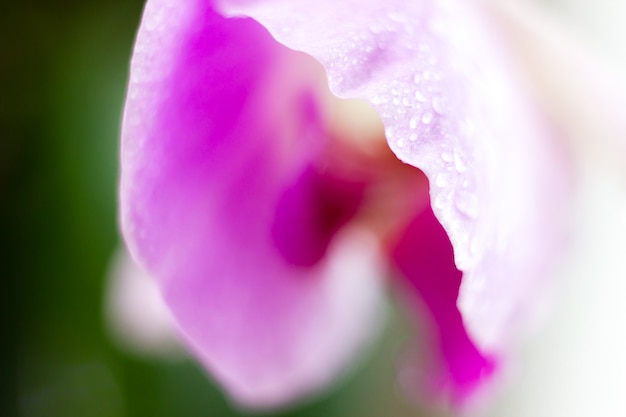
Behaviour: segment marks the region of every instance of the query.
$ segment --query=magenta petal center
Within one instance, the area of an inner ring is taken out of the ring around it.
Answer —
[[[353,217],[362,201],[364,185],[334,177],[312,166],[308,166],[291,186],[282,193],[276,208],[274,220],[272,226],[272,237],[277,249],[288,263],[298,266],[312,266],[321,260],[324,256],[331,240],[335,233]]]

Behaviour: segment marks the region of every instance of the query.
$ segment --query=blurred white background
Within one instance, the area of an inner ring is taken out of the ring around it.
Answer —
[[[590,73],[580,74],[579,85],[572,84],[566,93],[581,102],[571,106],[561,121],[570,125],[564,128],[574,137],[579,149],[576,160],[578,194],[576,200],[573,243],[559,274],[545,319],[523,344],[521,357],[512,380],[491,416],[521,417],[626,416],[626,247],[626,150],[625,109],[620,103],[625,103],[619,87],[626,79],[626,2],[619,0],[537,0],[537,6],[547,8],[577,50],[586,57],[593,68]],[[536,64],[556,67],[553,77],[568,76],[580,69],[559,63],[558,50],[555,59]],[[598,95],[586,95],[585,88],[594,89],[596,82],[608,89]],[[607,153],[588,152],[595,146],[604,146],[605,141],[612,141]],[[553,88],[549,84],[544,90]]]

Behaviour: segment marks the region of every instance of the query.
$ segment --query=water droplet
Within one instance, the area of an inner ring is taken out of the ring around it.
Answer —
[[[446,199],[443,193],[441,192],[440,192],[435,199],[434,206],[439,209],[443,209],[445,206],[445,201]]]
[[[404,106],[409,107],[411,103],[410,102],[408,98],[406,96],[404,99],[403,97],[402,103]]]
[[[443,101],[441,97],[438,96],[433,98],[432,103],[432,107],[435,112],[439,114],[444,114],[445,110]]]
[[[410,141],[416,141],[418,137],[419,136],[415,133],[412,133],[409,138]]]
[[[456,169],[459,173],[461,173],[465,171],[467,167],[467,165],[463,158],[457,153],[455,153],[454,156],[455,165]]]
[[[427,99],[418,89],[415,93],[415,95],[416,99],[420,102],[426,102],[427,100]]]
[[[421,80],[420,74],[415,74],[413,78],[413,80],[415,84],[419,84]]]
[[[422,75],[423,79],[427,81],[431,79],[432,75],[432,73],[427,70],[425,70]]]
[[[452,161],[453,159],[453,155],[447,152],[443,152],[441,155],[441,157],[444,162],[448,162],[448,163]]]
[[[403,148],[405,146],[405,142],[401,139],[399,139],[396,143],[399,148]]]
[[[392,139],[393,137],[395,132],[394,132],[393,128],[390,127],[385,129],[385,135],[387,139]]]
[[[427,111],[427,112],[424,113],[421,118],[422,123],[427,125],[431,123],[433,119],[433,115],[432,113]]]
[[[413,129],[417,128],[419,121],[419,119],[418,118],[414,116],[413,118],[412,116],[409,122],[409,126],[412,130]]]
[[[397,98],[393,98],[392,102],[394,105],[398,105],[400,104],[400,100]]]

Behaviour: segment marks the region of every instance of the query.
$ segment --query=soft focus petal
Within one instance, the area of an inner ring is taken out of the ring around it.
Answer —
[[[310,53],[327,69],[331,90],[341,97],[366,99],[377,109],[385,126],[389,144],[399,158],[423,170],[431,180],[433,209],[453,242],[456,265],[463,273],[458,303],[470,335],[483,350],[501,349],[524,321],[524,312],[530,308],[562,241],[563,207],[567,192],[567,177],[562,156],[555,147],[551,133],[527,100],[513,68],[490,23],[471,2],[451,0],[441,1],[361,1],[279,0],[237,1],[221,0],[223,13],[252,16],[266,26],[279,41],[290,47]]]
[[[326,385],[354,355],[356,350],[375,330],[381,305],[378,278],[381,273],[377,244],[366,234],[350,229],[331,239],[359,203],[359,185],[338,177],[316,164],[324,149],[326,137],[322,117],[324,76],[320,69],[307,65],[307,58],[276,44],[262,27],[248,19],[226,20],[212,11],[208,1],[148,1],[133,56],[122,138],[121,216],[123,233],[131,251],[155,277],[188,345],[235,399],[244,405],[273,406]],[[313,220],[324,230],[301,224]],[[356,263],[355,252],[364,257]]]
[[[139,267],[124,249],[119,249],[112,260],[107,279],[106,316],[107,324],[114,339],[119,345],[135,353],[164,357],[173,357],[180,352],[180,346],[175,324],[170,312],[164,303],[155,281],[144,270]]]

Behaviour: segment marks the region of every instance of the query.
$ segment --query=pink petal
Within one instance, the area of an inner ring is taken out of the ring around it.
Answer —
[[[403,381],[412,386],[412,391],[429,397],[430,403],[435,398],[445,401],[449,399],[454,405],[460,405],[470,398],[495,369],[495,360],[479,351],[468,335],[456,304],[462,273],[454,266],[453,251],[449,238],[439,222],[435,217],[429,205],[425,209],[416,214],[399,239],[393,251],[392,258],[402,277],[401,284],[407,285],[405,297],[410,304],[424,304],[434,326],[421,336],[430,338],[433,352],[414,359],[420,368],[412,379]],[[415,295],[419,295],[420,299],[416,300]]]
[[[244,405],[273,406],[310,392],[328,383],[372,334],[381,308],[379,282],[382,268],[374,239],[355,229],[336,231],[350,218],[359,202],[359,185],[325,172],[315,165],[326,140],[320,115],[323,74],[312,69],[305,57],[276,44],[262,27],[248,19],[227,20],[214,13],[206,1],[151,0],[147,4],[134,52],[122,134],[121,219],[125,239],[133,255],[154,276],[188,346],[235,399]],[[324,234],[301,223],[312,219],[324,226]]]
[[[563,240],[564,207],[569,185],[565,159],[554,142],[552,133],[529,102],[512,65],[491,24],[471,2],[455,0],[437,1],[277,0],[237,1],[221,0],[221,10],[228,15],[242,14],[253,17],[263,24],[280,43],[313,55],[327,70],[331,90],[340,97],[366,99],[377,109],[385,126],[389,145],[400,159],[423,170],[430,179],[433,210],[447,232],[453,245],[456,265],[463,273],[458,302],[467,331],[483,352],[502,350],[525,322]]]

